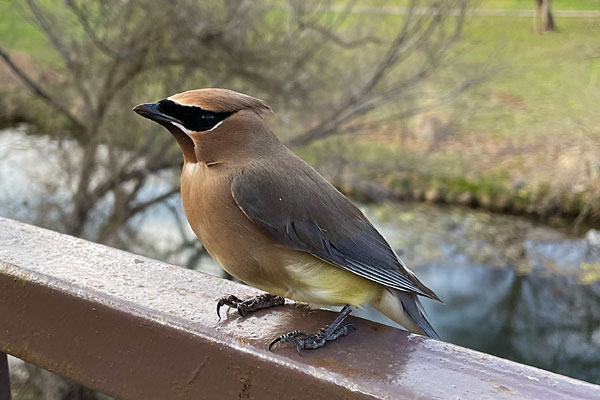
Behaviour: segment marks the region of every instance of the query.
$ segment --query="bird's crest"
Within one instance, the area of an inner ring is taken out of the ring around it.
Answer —
[[[259,113],[265,111],[271,111],[271,109],[264,101],[250,96],[227,89],[213,88],[191,90],[171,96],[167,99],[176,103],[187,106],[198,106],[206,110],[216,112],[237,112],[245,109],[255,111]]]

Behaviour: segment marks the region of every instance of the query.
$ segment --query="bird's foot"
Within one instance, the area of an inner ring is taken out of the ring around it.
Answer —
[[[269,294],[263,294],[244,300],[240,299],[234,295],[224,296],[217,303],[217,314],[220,320],[221,319],[220,312],[220,308],[225,305],[234,308],[236,308],[240,316],[245,317],[247,313],[255,311],[259,309],[282,305],[286,302],[283,297]]]
[[[345,305],[340,313],[332,323],[315,334],[306,334],[299,331],[295,331],[282,335],[271,342],[269,346],[269,351],[276,344],[290,342],[296,344],[298,353],[300,353],[302,349],[315,349],[323,347],[326,343],[326,342],[334,340],[341,336],[346,336],[349,332],[349,328],[356,329],[352,323],[343,324],[343,322],[352,311],[352,307],[349,305]]]
[[[272,341],[269,347],[269,351],[276,344],[290,342],[296,344],[298,353],[299,353],[304,349],[317,349],[325,346],[326,342],[334,340],[341,336],[345,336],[349,333],[349,329],[356,330],[356,329],[352,323],[348,323],[333,330],[329,330],[329,327],[322,328],[317,334],[306,334],[297,330],[281,336]]]

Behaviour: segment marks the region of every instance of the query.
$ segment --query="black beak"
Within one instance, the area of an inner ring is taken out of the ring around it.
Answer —
[[[170,116],[159,111],[159,102],[155,103],[146,103],[135,106],[132,110],[141,116],[147,118],[156,122],[162,125],[170,125],[171,122],[182,124],[180,121]]]

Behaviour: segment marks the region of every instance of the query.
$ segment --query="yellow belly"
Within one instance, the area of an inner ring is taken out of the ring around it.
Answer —
[[[247,282],[250,284],[268,292],[298,301],[323,305],[342,305],[349,304],[355,306],[363,306],[379,301],[383,293],[384,288],[376,283],[361,277],[353,273],[324,262],[307,254],[298,260],[283,267],[287,273],[283,281],[270,283],[264,282],[259,283]]]

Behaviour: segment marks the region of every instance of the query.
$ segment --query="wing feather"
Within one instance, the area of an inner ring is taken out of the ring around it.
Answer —
[[[307,252],[329,263],[386,286],[406,292],[414,293],[438,300],[437,295],[418,280],[404,265],[385,240],[356,206],[303,161],[297,160],[304,165],[299,165],[295,168],[278,168],[276,173],[268,173],[269,169],[265,168],[243,171],[232,182],[232,194],[235,201],[245,215],[280,243],[297,250]]]

